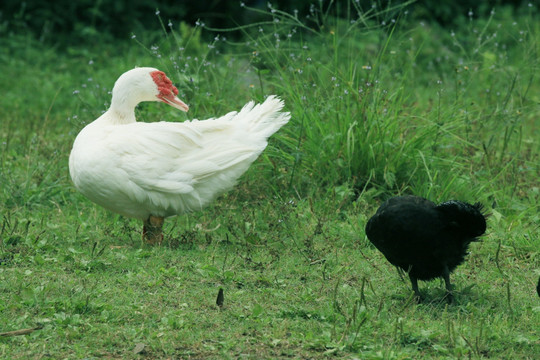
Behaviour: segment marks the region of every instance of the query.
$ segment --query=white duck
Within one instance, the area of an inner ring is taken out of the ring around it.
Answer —
[[[194,120],[181,123],[165,122],[144,123],[136,122],[134,110],[137,104],[144,101],[162,101],[182,111],[188,111],[188,106],[177,97],[178,90],[164,73],[154,68],[143,67],[128,71],[120,76],[113,88],[111,106],[104,114],[84,128],[75,139],[69,160],[70,175],[76,188],[90,200],[110,210],[128,217],[140,219],[144,222],[143,239],[150,243],[159,243],[163,240],[162,229],[164,218],[201,209],[222,193],[234,186],[237,180],[267,146],[267,139],[290,119],[290,113],[280,112],[284,103],[274,96],[270,96],[261,104],[248,103],[238,112],[231,112],[221,117],[202,121]]]

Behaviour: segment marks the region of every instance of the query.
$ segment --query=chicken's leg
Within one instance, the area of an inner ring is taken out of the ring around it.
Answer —
[[[423,299],[419,291],[417,278],[411,275],[409,271],[409,277],[411,282],[412,288],[415,294],[415,297],[418,303],[421,303]]]
[[[443,278],[445,282],[446,292],[446,297],[449,304],[450,302],[450,305],[453,301],[453,297],[452,286],[450,282],[450,272],[447,266],[445,265],[443,272]]]

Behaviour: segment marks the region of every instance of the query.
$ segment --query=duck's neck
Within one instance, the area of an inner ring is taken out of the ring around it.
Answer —
[[[117,97],[113,96],[110,107],[103,115],[100,119],[101,121],[105,121],[110,124],[118,125],[131,123],[136,122],[135,113],[135,108],[137,104],[129,101],[128,98],[118,99]]]

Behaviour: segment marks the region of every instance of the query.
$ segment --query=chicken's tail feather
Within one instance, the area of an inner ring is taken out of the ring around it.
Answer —
[[[449,222],[456,223],[460,230],[468,236],[475,237],[483,235],[486,230],[486,216],[482,213],[483,205],[480,203],[476,203],[472,205],[468,203],[454,200],[451,200],[443,203],[437,206],[437,210],[443,214]]]

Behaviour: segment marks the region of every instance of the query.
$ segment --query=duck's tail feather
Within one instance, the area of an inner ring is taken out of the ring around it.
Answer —
[[[284,106],[284,102],[275,95],[270,95],[262,104],[256,104],[252,101],[246,104],[236,116],[235,121],[242,123],[250,133],[267,138],[271,136],[290,120],[290,112],[281,112]]]

